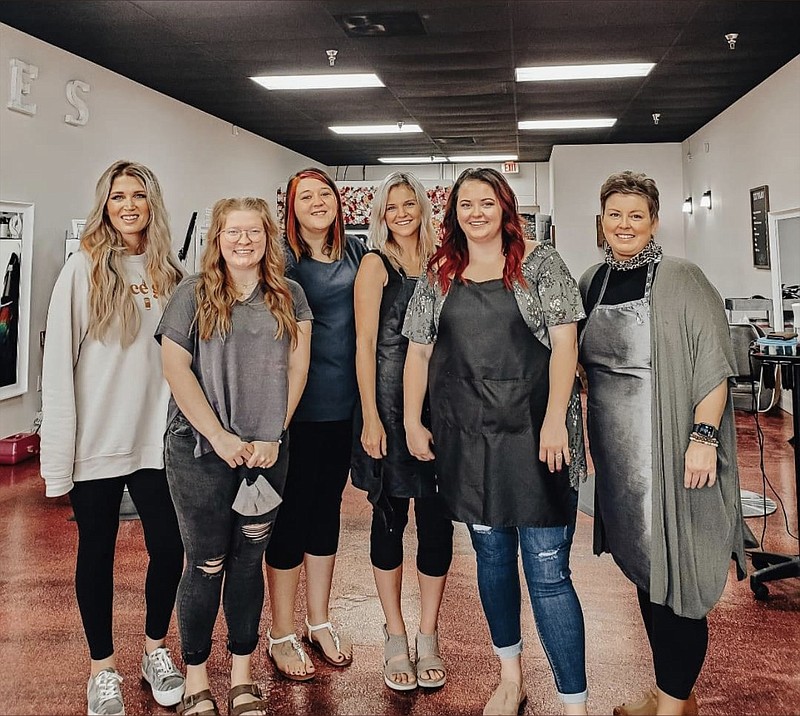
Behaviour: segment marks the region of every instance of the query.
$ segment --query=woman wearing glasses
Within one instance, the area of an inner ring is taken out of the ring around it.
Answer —
[[[257,644],[264,593],[262,562],[283,490],[288,462],[286,429],[301,396],[307,376],[312,316],[301,287],[284,277],[284,251],[267,204],[261,198],[221,199],[213,208],[208,245],[203,256],[200,274],[182,281],[168,305],[156,334],[162,344],[164,373],[172,391],[165,448],[167,475],[187,556],[186,565],[178,592],[178,617],[183,659],[187,666],[186,694],[178,710],[178,714],[218,714],[205,667],[211,651],[213,629],[221,598],[228,628],[228,649],[232,655],[228,705],[231,716],[266,714],[266,703],[251,676],[251,656]]]
[[[301,567],[306,566],[306,639],[327,663],[342,668],[353,662],[351,642],[336,630],[329,619],[329,602],[336,554],[338,547],[341,498],[350,467],[353,413],[358,395],[355,371],[355,334],[353,286],[361,258],[367,249],[359,240],[345,235],[341,199],[332,178],[319,169],[305,169],[289,178],[286,196],[286,234],[289,258],[287,273],[303,287],[315,317],[308,382],[290,430],[292,443],[284,502],[266,556],[272,619],[268,652],[278,672],[289,679],[304,681],[313,677],[314,667],[295,635],[294,608]]]

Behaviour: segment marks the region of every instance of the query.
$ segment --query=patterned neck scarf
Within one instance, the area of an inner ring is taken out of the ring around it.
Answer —
[[[652,238],[645,247],[637,254],[631,258],[623,261],[618,260],[614,258],[611,247],[607,246],[605,250],[605,262],[614,270],[628,271],[642,267],[652,261],[656,263],[661,260],[663,253],[663,249]]]

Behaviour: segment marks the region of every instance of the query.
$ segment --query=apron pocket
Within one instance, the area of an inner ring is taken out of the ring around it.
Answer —
[[[490,433],[520,433],[529,431],[531,427],[531,385],[528,379],[514,379],[496,380],[484,379],[476,384],[480,390],[483,407],[482,424],[483,432]]]

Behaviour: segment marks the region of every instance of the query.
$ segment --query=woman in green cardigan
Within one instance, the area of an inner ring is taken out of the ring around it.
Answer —
[[[733,414],[727,379],[737,374],[722,299],[698,267],[685,260],[664,256],[654,237],[658,227],[659,194],[654,181],[642,174],[624,172],[611,175],[601,187],[602,228],[607,245],[605,262],[589,269],[579,282],[587,315],[580,341],[580,360],[588,379],[587,419],[590,450],[595,467],[595,553],[610,552],[626,576],[636,585],[641,613],[652,651],[657,685],[640,702],[614,708],[615,716],[642,714],[695,714],[697,709],[693,688],[705,658],[708,640],[707,614],[719,598],[726,582],[731,554],[736,559],[740,579],[744,576],[744,550]]]

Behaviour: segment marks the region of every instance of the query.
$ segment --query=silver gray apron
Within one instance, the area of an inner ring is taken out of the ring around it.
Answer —
[[[649,264],[644,298],[616,305],[602,304],[611,270],[607,271],[596,305],[587,319],[580,343],[580,361],[586,372],[588,383],[587,416],[588,439],[595,470],[595,535],[600,534],[603,551],[609,551],[624,574],[643,590],[650,591],[650,558],[652,502],[652,459],[650,297],[654,268],[653,262]]]

